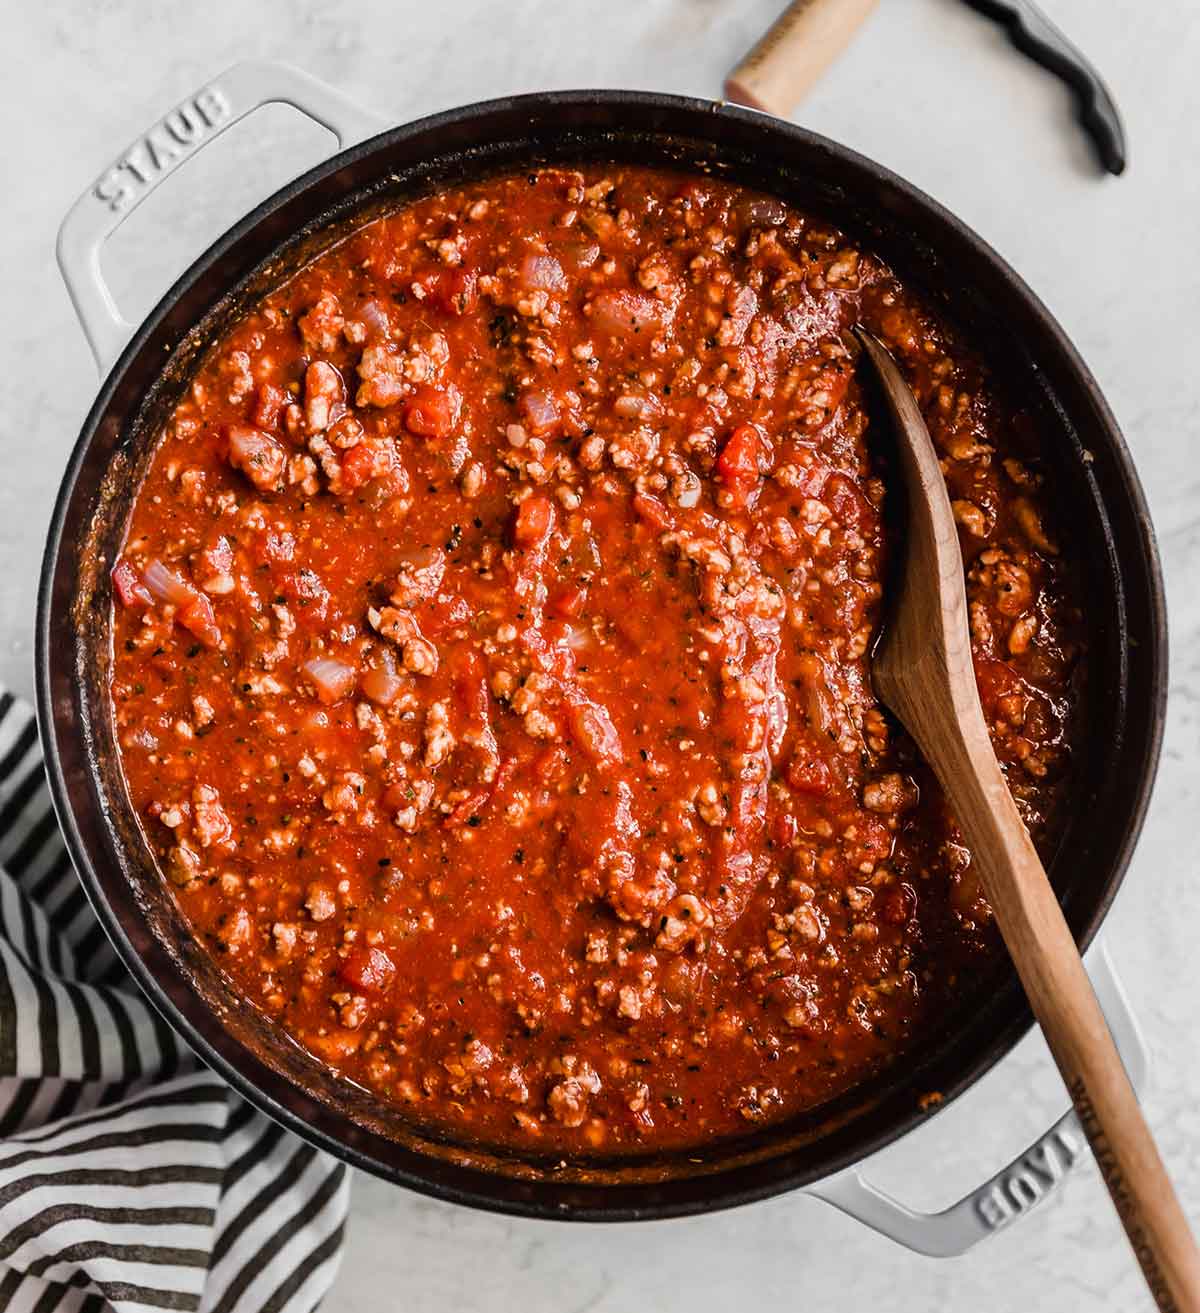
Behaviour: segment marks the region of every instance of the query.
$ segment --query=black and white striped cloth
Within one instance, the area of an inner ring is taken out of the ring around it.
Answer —
[[[147,1309],[196,1310],[200,1313],[304,1313],[315,1308],[333,1281],[340,1258],[348,1198],[348,1169],[255,1112],[192,1055],[132,984],[97,923],[63,846],[49,800],[34,718],[28,707],[0,689],[0,1309],[14,1313],[127,1313]]]

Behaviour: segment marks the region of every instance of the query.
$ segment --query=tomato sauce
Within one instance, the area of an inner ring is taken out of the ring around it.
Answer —
[[[1074,589],[1046,510],[1051,492],[1026,420],[949,328],[878,259],[818,219],[720,181],[635,168],[590,166],[493,179],[428,197],[362,226],[245,315],[210,352],[161,436],[114,568],[113,707],[127,787],[152,849],[194,931],[245,995],[318,1058],[414,1118],[478,1140],[558,1151],[616,1151],[696,1144],[810,1109],[876,1072],[941,1025],[995,958],[997,941],[957,826],[915,747],[873,697],[869,666],[886,562],[885,480],[847,329],[861,320],[890,346],[915,389],[940,452],[962,535],[979,683],[993,739],[1019,806],[1039,843],[1051,836],[1068,769],[1080,651]]]

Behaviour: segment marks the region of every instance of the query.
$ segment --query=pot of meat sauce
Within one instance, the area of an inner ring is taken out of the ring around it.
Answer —
[[[833,142],[741,108],[648,93],[562,92],[503,99],[392,128],[296,69],[259,63],[234,66],[164,117],[83,195],[61,228],[59,262],[105,381],[72,455],[49,530],[38,616],[38,694],[49,778],[67,842],[96,911],[138,984],[201,1056],[251,1102],[308,1140],[383,1178],[460,1203],[538,1217],[621,1221],[687,1215],[803,1188],[923,1253],[958,1253],[1036,1205],[1083,1150],[1071,1115],[948,1211],[921,1215],[868,1184],[863,1161],[952,1101],[1008,1052],[1032,1022],[934,781],[870,692],[870,641],[880,620],[889,539],[887,433],[857,381],[847,326],[862,318],[896,351],[931,421],[961,524],[980,686],[999,755],[1081,944],[1092,942],[1131,857],[1157,765],[1165,699],[1165,621],[1159,566],[1142,493],[1118,428],[1086,367],[1037,298],[977,235],[903,180]],[[200,256],[137,329],[122,321],[98,269],[104,239],[174,167],[260,105],[284,101],[333,130],[341,152],[273,195]],[[1089,967],[1135,1081],[1146,1056],[1100,943]]]

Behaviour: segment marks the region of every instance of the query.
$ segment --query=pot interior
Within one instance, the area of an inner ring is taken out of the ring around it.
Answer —
[[[1078,940],[1089,941],[1115,892],[1140,824],[1156,761],[1161,720],[1164,626],[1157,566],[1141,496],[1121,439],[1089,375],[1036,301],[971,233],[904,183],[837,146],[753,113],[665,97],[617,93],[564,93],[475,106],[392,131],[319,167],[263,204],[195,263],[149,317],[107,382],[85,427],[64,483],[47,553],[39,618],[39,695],[51,782],[74,858],[108,931],[143,988],[205,1058],[257,1104],[326,1148],[385,1177],[464,1202],[536,1215],[615,1219],[683,1213],[757,1197],[814,1180],[882,1145],[922,1119],[927,1094],[954,1097],[1007,1051],[1031,1021],[1008,964],[898,1064],[818,1110],[751,1135],[686,1152],[570,1162],[452,1142],[334,1076],[235,992],[182,920],[167,883],[157,874],[125,796],[107,703],[110,591],[107,577],[155,436],[209,345],[244,308],[365,217],[447,184],[544,163],[606,160],[716,173],[821,215],[891,264],[988,362],[1001,390],[1024,400],[1061,493],[1060,528],[1080,569],[1088,648],[1088,673],[1069,813],[1050,870]]]

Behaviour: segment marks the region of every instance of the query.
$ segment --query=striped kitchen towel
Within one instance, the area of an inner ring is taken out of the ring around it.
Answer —
[[[258,1114],[197,1060],[146,1001],[122,968],[93,914],[61,841],[48,796],[34,717],[28,707],[0,689],[0,1309],[23,1313],[126,1313],[149,1308],[226,1313],[305,1313],[318,1305],[337,1273],[348,1200],[348,1169]]]

